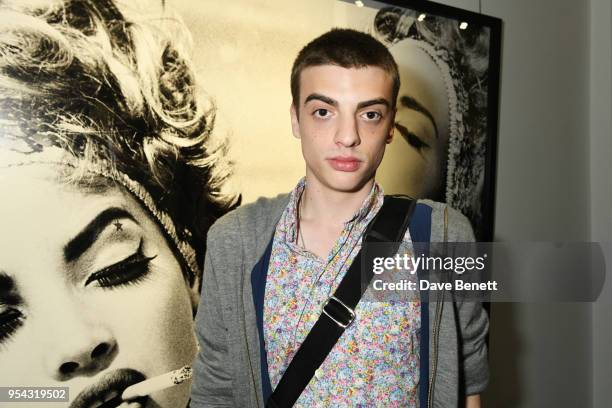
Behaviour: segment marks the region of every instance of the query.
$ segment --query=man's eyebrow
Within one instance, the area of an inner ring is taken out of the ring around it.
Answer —
[[[429,110],[428,110],[420,103],[415,99],[409,96],[404,95],[400,97],[400,101],[401,105],[405,107],[419,112],[423,114],[430,119],[433,125],[435,132],[436,138],[440,137],[439,136],[437,125],[433,116]]]
[[[309,101],[314,100],[318,100],[333,106],[337,106],[338,102],[335,100],[322,94],[314,93],[307,96],[304,102],[305,106]]]
[[[83,254],[95,241],[103,230],[112,222],[121,218],[126,218],[138,223],[130,213],[123,209],[116,207],[112,207],[105,210],[100,213],[72,239],[64,246],[64,258],[67,263],[73,261]]]
[[[17,293],[14,279],[4,272],[0,271],[0,304],[15,306],[19,305],[23,303],[21,296]]]
[[[367,107],[375,105],[381,104],[388,108],[390,104],[388,100],[384,98],[378,98],[374,99],[361,102],[357,105],[357,110]]]

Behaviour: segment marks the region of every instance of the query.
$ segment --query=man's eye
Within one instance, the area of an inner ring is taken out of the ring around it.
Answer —
[[[321,118],[325,118],[330,116],[330,111],[326,109],[322,108],[321,108],[314,111],[314,116],[317,117]]]
[[[144,279],[149,272],[149,262],[157,256],[149,257],[144,256],[142,249],[142,239],[141,241],[138,250],[132,255],[122,261],[104,268],[100,271],[96,272],[89,276],[85,283],[86,286],[93,282],[98,282],[99,287],[109,288],[128,285],[137,283]]]
[[[376,121],[382,118],[382,115],[378,112],[373,111],[369,111],[364,113],[363,112],[362,117],[365,119],[369,121]]]
[[[0,313],[0,343],[4,342],[7,339],[11,336],[23,325],[24,321],[24,317],[20,311],[16,309],[12,308],[8,308]]]

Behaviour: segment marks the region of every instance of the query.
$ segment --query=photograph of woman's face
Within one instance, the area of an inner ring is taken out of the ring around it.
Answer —
[[[393,45],[390,50],[398,65],[401,85],[398,96],[395,131],[392,143],[388,146],[382,164],[377,173],[377,179],[383,183],[386,192],[406,194],[416,198],[444,199],[445,173],[449,130],[449,117],[448,98],[441,71],[430,56],[412,40],[406,39]]]
[[[120,393],[129,385],[179,368],[191,363],[197,350],[193,328],[193,291],[186,282],[178,262],[156,223],[136,200],[121,187],[113,186],[96,191],[60,181],[55,165],[34,164],[25,166],[0,169],[0,304],[0,384],[16,386],[69,386],[71,407],[94,407]],[[133,407],[186,407],[190,383],[155,393],[145,400],[122,405]]]

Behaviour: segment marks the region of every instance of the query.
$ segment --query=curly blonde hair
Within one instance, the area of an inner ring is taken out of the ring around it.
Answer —
[[[214,121],[214,106],[197,84],[188,51],[191,39],[180,20],[166,12],[159,18],[129,17],[128,9],[121,9],[111,0],[3,1],[0,10],[0,147],[7,147],[12,140],[26,144],[24,155],[40,152],[49,146],[60,147],[85,167],[74,173],[80,177],[87,173],[88,164],[104,162],[142,185],[154,199],[158,207],[173,219],[180,239],[188,241],[197,251],[198,263],[202,263],[208,226],[237,203],[236,197],[222,194],[220,189],[231,171],[225,159],[226,145],[213,139],[211,133]]]

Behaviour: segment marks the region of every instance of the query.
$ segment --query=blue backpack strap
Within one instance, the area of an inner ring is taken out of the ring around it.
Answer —
[[[271,255],[272,245],[273,239],[271,239],[263,255],[254,267],[251,273],[251,284],[256,316],[256,321],[259,335],[260,351],[260,360],[263,400],[267,401],[272,392],[272,388],[268,370],[267,357],[263,329],[263,318],[265,291],[268,268]]]
[[[420,355],[419,362],[420,371],[419,392],[419,396],[420,406],[424,408],[427,407],[428,397],[429,373],[429,300],[427,291],[421,291],[421,332],[419,350]],[[410,236],[413,242],[429,243],[431,236],[431,220],[432,208],[425,204],[417,202],[409,227]],[[422,272],[418,270],[418,276]]]

